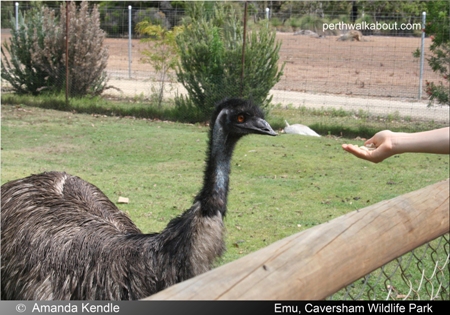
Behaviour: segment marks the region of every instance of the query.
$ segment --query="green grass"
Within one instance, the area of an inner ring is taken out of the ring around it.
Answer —
[[[360,111],[329,108],[311,109],[303,106],[299,108],[285,107],[277,106],[271,113],[272,124],[275,121],[275,126],[279,126],[283,127],[285,118],[291,124],[300,123],[310,127],[321,135],[332,135],[350,138],[361,137],[368,138],[380,130],[389,129],[393,131],[411,132],[415,132],[440,128],[447,125],[429,120],[414,120],[410,117],[403,117],[397,112],[393,114],[384,115],[373,115],[365,111],[359,110]]]
[[[432,121],[412,120],[411,117],[402,117],[397,113],[379,116],[375,116],[365,111],[323,108],[317,109],[311,109],[304,106],[298,108],[279,106],[273,108],[267,118],[274,129],[282,129],[285,125],[285,118],[290,124],[299,123],[307,125],[322,135],[332,135],[349,138],[360,137],[368,138],[378,131],[385,129],[396,131],[413,132],[438,128],[445,125]],[[162,107],[157,106],[150,100],[137,96],[131,98],[109,99],[98,97],[70,98],[67,105],[64,94],[44,94],[39,96],[21,95],[10,93],[1,95],[2,104],[17,105],[24,105],[48,109],[52,109],[77,113],[83,113],[100,115],[125,117],[129,116],[139,118],[166,120],[182,122],[199,122],[199,116],[197,112],[181,107],[177,107],[173,100],[166,101]]]
[[[173,100],[166,102],[163,107],[153,106],[145,102],[141,97],[126,98],[118,100],[110,100],[100,97],[94,97],[72,98],[66,103],[64,94],[44,94],[39,96],[25,95],[20,95],[9,93],[1,96],[2,104],[19,105],[25,105],[48,109],[53,109],[63,111],[70,111],[80,113],[94,114],[112,116],[130,116],[142,118],[163,119],[168,119],[176,121],[191,121],[194,119],[193,115],[180,108],[175,108]]]
[[[153,120],[82,114],[24,106],[2,105],[1,146],[1,183],[43,171],[58,170],[77,175],[99,187],[112,200],[116,202],[119,196],[129,197],[130,203],[117,206],[127,213],[144,233],[160,231],[173,218],[189,207],[201,184],[208,129],[202,124],[187,124]],[[238,143],[232,162],[228,213],[225,219],[227,252],[218,264],[232,261],[287,236],[328,221],[348,212],[430,185],[449,176],[449,155],[407,154],[393,157],[379,164],[373,164],[356,158],[340,149],[342,143],[362,144],[361,140],[327,136],[319,138],[282,134],[278,137],[248,136]],[[313,121],[326,123],[328,117],[319,113],[305,115],[306,111],[273,109],[272,119],[304,117],[302,123]],[[333,123],[347,125],[348,115],[340,118],[333,117]],[[383,125],[378,125],[373,129],[382,129]]]

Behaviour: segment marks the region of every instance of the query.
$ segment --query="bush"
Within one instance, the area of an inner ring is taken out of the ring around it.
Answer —
[[[305,30],[310,30],[318,34],[322,34],[323,32],[323,25],[326,21],[322,18],[316,15],[312,14],[302,16],[299,21],[300,29]]]
[[[1,78],[10,83],[14,91],[21,94],[25,94],[29,93],[34,95],[38,94],[46,85],[52,86],[54,84],[53,80],[44,69],[39,68],[31,57],[31,52],[33,48],[33,37],[36,30],[40,30],[38,34],[42,35],[42,29],[43,20],[40,11],[34,10],[24,14],[19,13],[18,25],[18,29],[15,28],[15,21],[13,17],[10,18],[11,37],[9,44],[6,40],[1,47],[2,60],[1,69]],[[41,41],[44,40],[42,36]]]
[[[56,15],[55,11],[45,7],[33,11],[27,16],[21,16],[19,30],[15,31],[13,24],[11,25],[12,33],[10,46],[6,42],[2,48],[2,56],[4,60],[2,64],[2,78],[9,82],[17,92],[24,93],[39,94],[43,89],[57,92],[65,90],[66,73],[65,54],[65,36],[66,14],[65,3],[60,6],[60,17]],[[91,12],[87,2],[82,2],[78,11],[73,1],[69,5],[69,81],[69,87],[71,96],[80,96],[88,94],[98,95],[106,88],[107,80],[105,70],[108,57],[107,49],[102,45],[106,34],[100,29],[99,14],[95,5]],[[8,60],[3,48],[8,52],[11,60]]]
[[[13,16],[14,12],[14,8],[15,6],[14,2],[6,1],[2,1],[1,6],[0,14],[0,18],[1,28],[8,28],[10,27],[9,20],[12,14]]]
[[[439,74],[443,80],[436,84],[432,82],[426,82],[425,90],[429,97],[429,107],[435,102],[441,105],[450,105],[450,8],[448,5],[448,1],[439,1],[427,2],[427,10],[429,14],[427,18],[429,22],[427,22],[426,30],[427,34],[431,36],[432,40],[430,47],[431,56],[427,59],[429,64],[433,71]]]
[[[425,89],[430,101],[429,102],[429,106],[433,105],[434,101],[441,105],[450,105],[450,41],[449,41],[438,44],[440,45],[435,44],[430,47],[430,51],[432,52],[432,56],[428,60],[429,64],[434,72],[438,73],[442,78],[443,81],[440,81],[437,85],[433,82],[426,81],[426,85]]]
[[[138,34],[149,36],[141,39],[141,42],[154,44],[148,46],[148,49],[143,49],[141,53],[143,56],[140,61],[144,63],[148,63],[152,65],[157,75],[158,88],[152,87],[152,96],[160,107],[161,107],[167,82],[172,80],[172,72],[175,68],[178,61],[178,55],[175,37],[182,31],[182,27],[175,27],[171,30],[167,30],[160,25],[155,25],[148,21],[144,21],[137,24],[136,29]]]
[[[244,79],[241,81],[242,64],[243,28],[241,24],[241,19],[235,12],[233,7],[222,3],[217,3],[213,11],[208,15],[201,13],[201,6],[197,3],[192,3],[195,7],[194,13],[186,20],[192,22],[185,26],[185,31],[176,38],[180,56],[180,60],[176,73],[178,81],[182,83],[187,90],[188,97],[178,96],[175,103],[186,110],[195,112],[192,116],[200,120],[207,119],[216,103],[224,98],[237,97],[251,98],[262,106],[264,110],[268,111],[271,99],[268,95],[270,90],[279,80],[282,74],[282,68],[278,69],[280,43],[275,43],[275,32],[264,26],[259,30],[253,30],[247,37],[246,42],[244,72]]]

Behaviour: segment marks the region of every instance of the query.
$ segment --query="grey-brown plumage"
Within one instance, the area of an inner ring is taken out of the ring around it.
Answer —
[[[212,117],[203,187],[194,200],[193,206],[180,216],[170,221],[167,227],[160,233],[144,234],[96,187],[75,176],[60,172],[48,172],[9,182],[2,186],[1,251],[1,298],[21,300],[100,299],[139,299],[150,295],[178,282],[185,280],[208,270],[212,264],[225,250],[223,238],[223,221],[226,211],[231,156],[236,142],[245,134],[277,135],[264,119],[261,110],[249,101],[238,99],[230,99],[218,105]]]

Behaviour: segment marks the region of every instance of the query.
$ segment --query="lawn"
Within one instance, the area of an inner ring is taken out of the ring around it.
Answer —
[[[193,198],[201,187],[208,128],[201,124],[186,124],[155,120],[71,113],[25,106],[2,105],[1,146],[1,183],[42,171],[59,170],[76,175],[96,185],[115,203],[120,196],[129,198],[129,204],[118,204],[119,208],[126,212],[144,233],[157,232],[164,228],[168,221],[190,207]],[[363,140],[347,139],[334,136],[310,137],[281,134],[277,137],[248,136],[238,143],[233,157],[228,210],[225,220],[227,251],[218,265],[234,260],[287,236],[328,221],[349,212],[432,184],[449,177],[449,155],[406,154],[393,157],[379,164],[373,164],[356,158],[340,149],[342,143],[362,144]],[[292,112],[277,109],[273,114],[279,118],[283,115],[292,116]],[[333,120],[339,125],[339,117]],[[323,118],[318,116],[316,122]]]
[[[189,207],[201,184],[208,130],[206,126],[140,119],[111,117],[63,112],[32,107],[2,105],[2,184],[13,179],[48,170],[61,170],[81,177],[99,187],[112,201],[117,201],[119,196],[129,197],[130,203],[119,205],[144,232],[160,231],[168,221]],[[407,154],[396,156],[379,164],[372,164],[355,158],[342,150],[340,146],[343,142],[359,143],[363,141],[338,138],[332,136],[320,138],[281,134],[277,137],[249,136],[239,142],[233,157],[228,212],[226,219],[228,251],[222,262],[230,261],[282,238],[362,207],[412,191],[449,177],[449,156],[428,154]]]

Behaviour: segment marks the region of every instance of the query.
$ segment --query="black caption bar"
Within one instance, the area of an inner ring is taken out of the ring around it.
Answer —
[[[442,308],[446,308],[450,303],[437,301],[351,301],[347,302],[331,301],[134,301],[114,301],[110,302],[102,301],[0,301],[0,314],[4,315],[59,314],[112,314],[135,315],[172,315],[176,314],[189,315],[241,315],[255,314],[253,315],[299,314],[426,314],[438,314]]]

